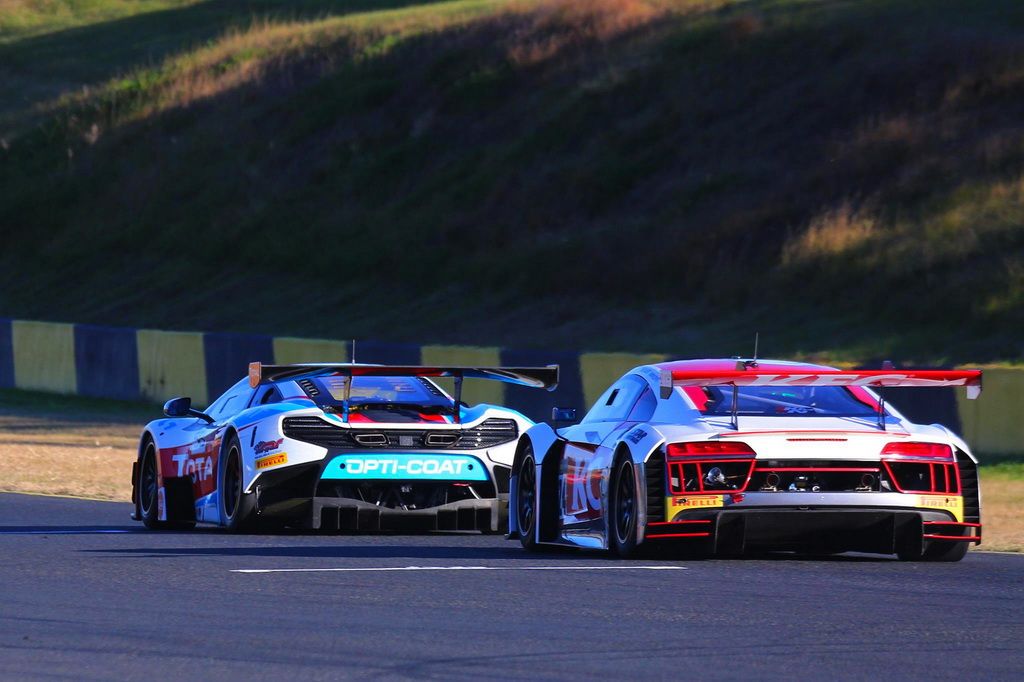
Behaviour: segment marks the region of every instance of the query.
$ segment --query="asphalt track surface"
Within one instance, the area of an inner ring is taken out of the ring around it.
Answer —
[[[621,561],[590,553],[528,554],[500,536],[454,535],[324,536],[301,534],[231,536],[213,529],[188,532],[146,532],[128,519],[129,505],[0,493],[0,678],[100,679],[336,679],[343,678],[682,679],[879,679],[1006,679],[1024,676],[1024,556],[972,553],[959,564],[912,564],[879,557],[701,561]]]

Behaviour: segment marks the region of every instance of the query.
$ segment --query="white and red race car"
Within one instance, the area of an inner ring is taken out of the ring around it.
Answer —
[[[234,531],[279,525],[336,531],[419,530],[475,530],[493,532],[504,531],[509,477],[518,435],[534,423],[518,412],[494,405],[468,406],[460,400],[463,379],[486,379],[551,390],[557,386],[559,367],[431,367],[342,364],[266,365],[251,363],[249,377],[236,383],[202,412],[192,408],[190,398],[171,399],[164,407],[166,418],[155,420],[144,427],[133,472],[134,517],[150,528],[189,527],[203,521]],[[443,391],[430,377],[453,378],[454,396]]]
[[[775,550],[835,553],[849,551],[894,554],[905,560],[958,561],[972,544],[981,542],[980,501],[976,461],[965,442],[945,426],[913,424],[886,403],[876,390],[891,386],[966,386],[971,399],[981,392],[980,370],[841,370],[817,365],[780,361],[731,359],[682,361],[636,367],[610,386],[580,423],[556,430],[545,423],[532,426],[519,440],[510,487],[510,537],[517,537],[527,550],[555,544],[609,550],[628,557],[643,546],[688,545],[704,554],[729,555]]]

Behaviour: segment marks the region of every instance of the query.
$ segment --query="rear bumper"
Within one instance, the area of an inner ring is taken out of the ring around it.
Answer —
[[[688,539],[708,543],[715,553],[734,554],[757,550],[842,552],[851,551],[888,554],[921,552],[930,542],[945,541],[980,542],[980,525],[956,522],[943,512],[881,509],[848,509],[748,508],[698,512],[677,516],[675,521],[648,524],[645,535],[648,540]]]
[[[497,532],[507,524],[507,495],[502,495],[498,498],[466,500],[421,510],[406,510],[387,508],[354,499],[330,497],[316,497],[312,498],[311,527],[316,530],[335,531],[468,531]]]

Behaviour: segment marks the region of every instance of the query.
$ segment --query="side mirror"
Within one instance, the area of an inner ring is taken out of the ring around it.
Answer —
[[[163,410],[165,415],[169,417],[185,417],[190,416],[202,419],[208,423],[212,423],[214,421],[212,417],[198,410],[191,408],[191,397],[178,397],[170,400],[165,403]]]
[[[163,411],[166,416],[171,417],[183,417],[188,416],[191,406],[191,397],[177,397],[169,400],[164,404]]]
[[[556,407],[552,409],[551,421],[556,422],[577,422],[577,410],[574,408],[560,408]]]

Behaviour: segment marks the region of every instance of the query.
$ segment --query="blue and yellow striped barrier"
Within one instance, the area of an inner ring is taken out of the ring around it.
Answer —
[[[246,374],[248,362],[286,363],[351,360],[351,342],[248,334],[185,332],[125,328],[0,318],[0,386],[68,394],[161,402],[173,396],[188,395],[199,405],[206,405]],[[489,347],[402,344],[360,340],[356,344],[356,359],[361,362],[389,364],[561,366],[560,387],[551,393],[479,380],[466,380],[463,396],[470,403],[484,402],[502,404],[519,410],[536,420],[549,419],[552,407],[575,407],[585,412],[614,380],[634,366],[667,360],[667,355],[526,350]],[[941,422],[962,433],[977,451],[988,454],[1024,454],[1024,421],[1019,416],[1019,406],[1024,400],[1024,368],[986,369],[984,393],[978,401],[968,401],[950,389],[890,389],[885,396],[910,418],[923,423]]]
[[[171,397],[188,395],[200,406],[208,404],[246,374],[249,362],[286,363],[351,360],[351,341],[212,332],[207,333],[118,328],[92,325],[0,319],[0,386],[59,393],[161,402]],[[467,401],[514,405],[536,420],[548,417],[552,406],[585,407],[578,353],[509,350],[493,347],[418,345],[358,340],[355,351],[357,361],[383,364],[544,365],[556,362],[562,364],[562,381],[556,392],[548,393],[480,380],[467,380],[462,394]]]

